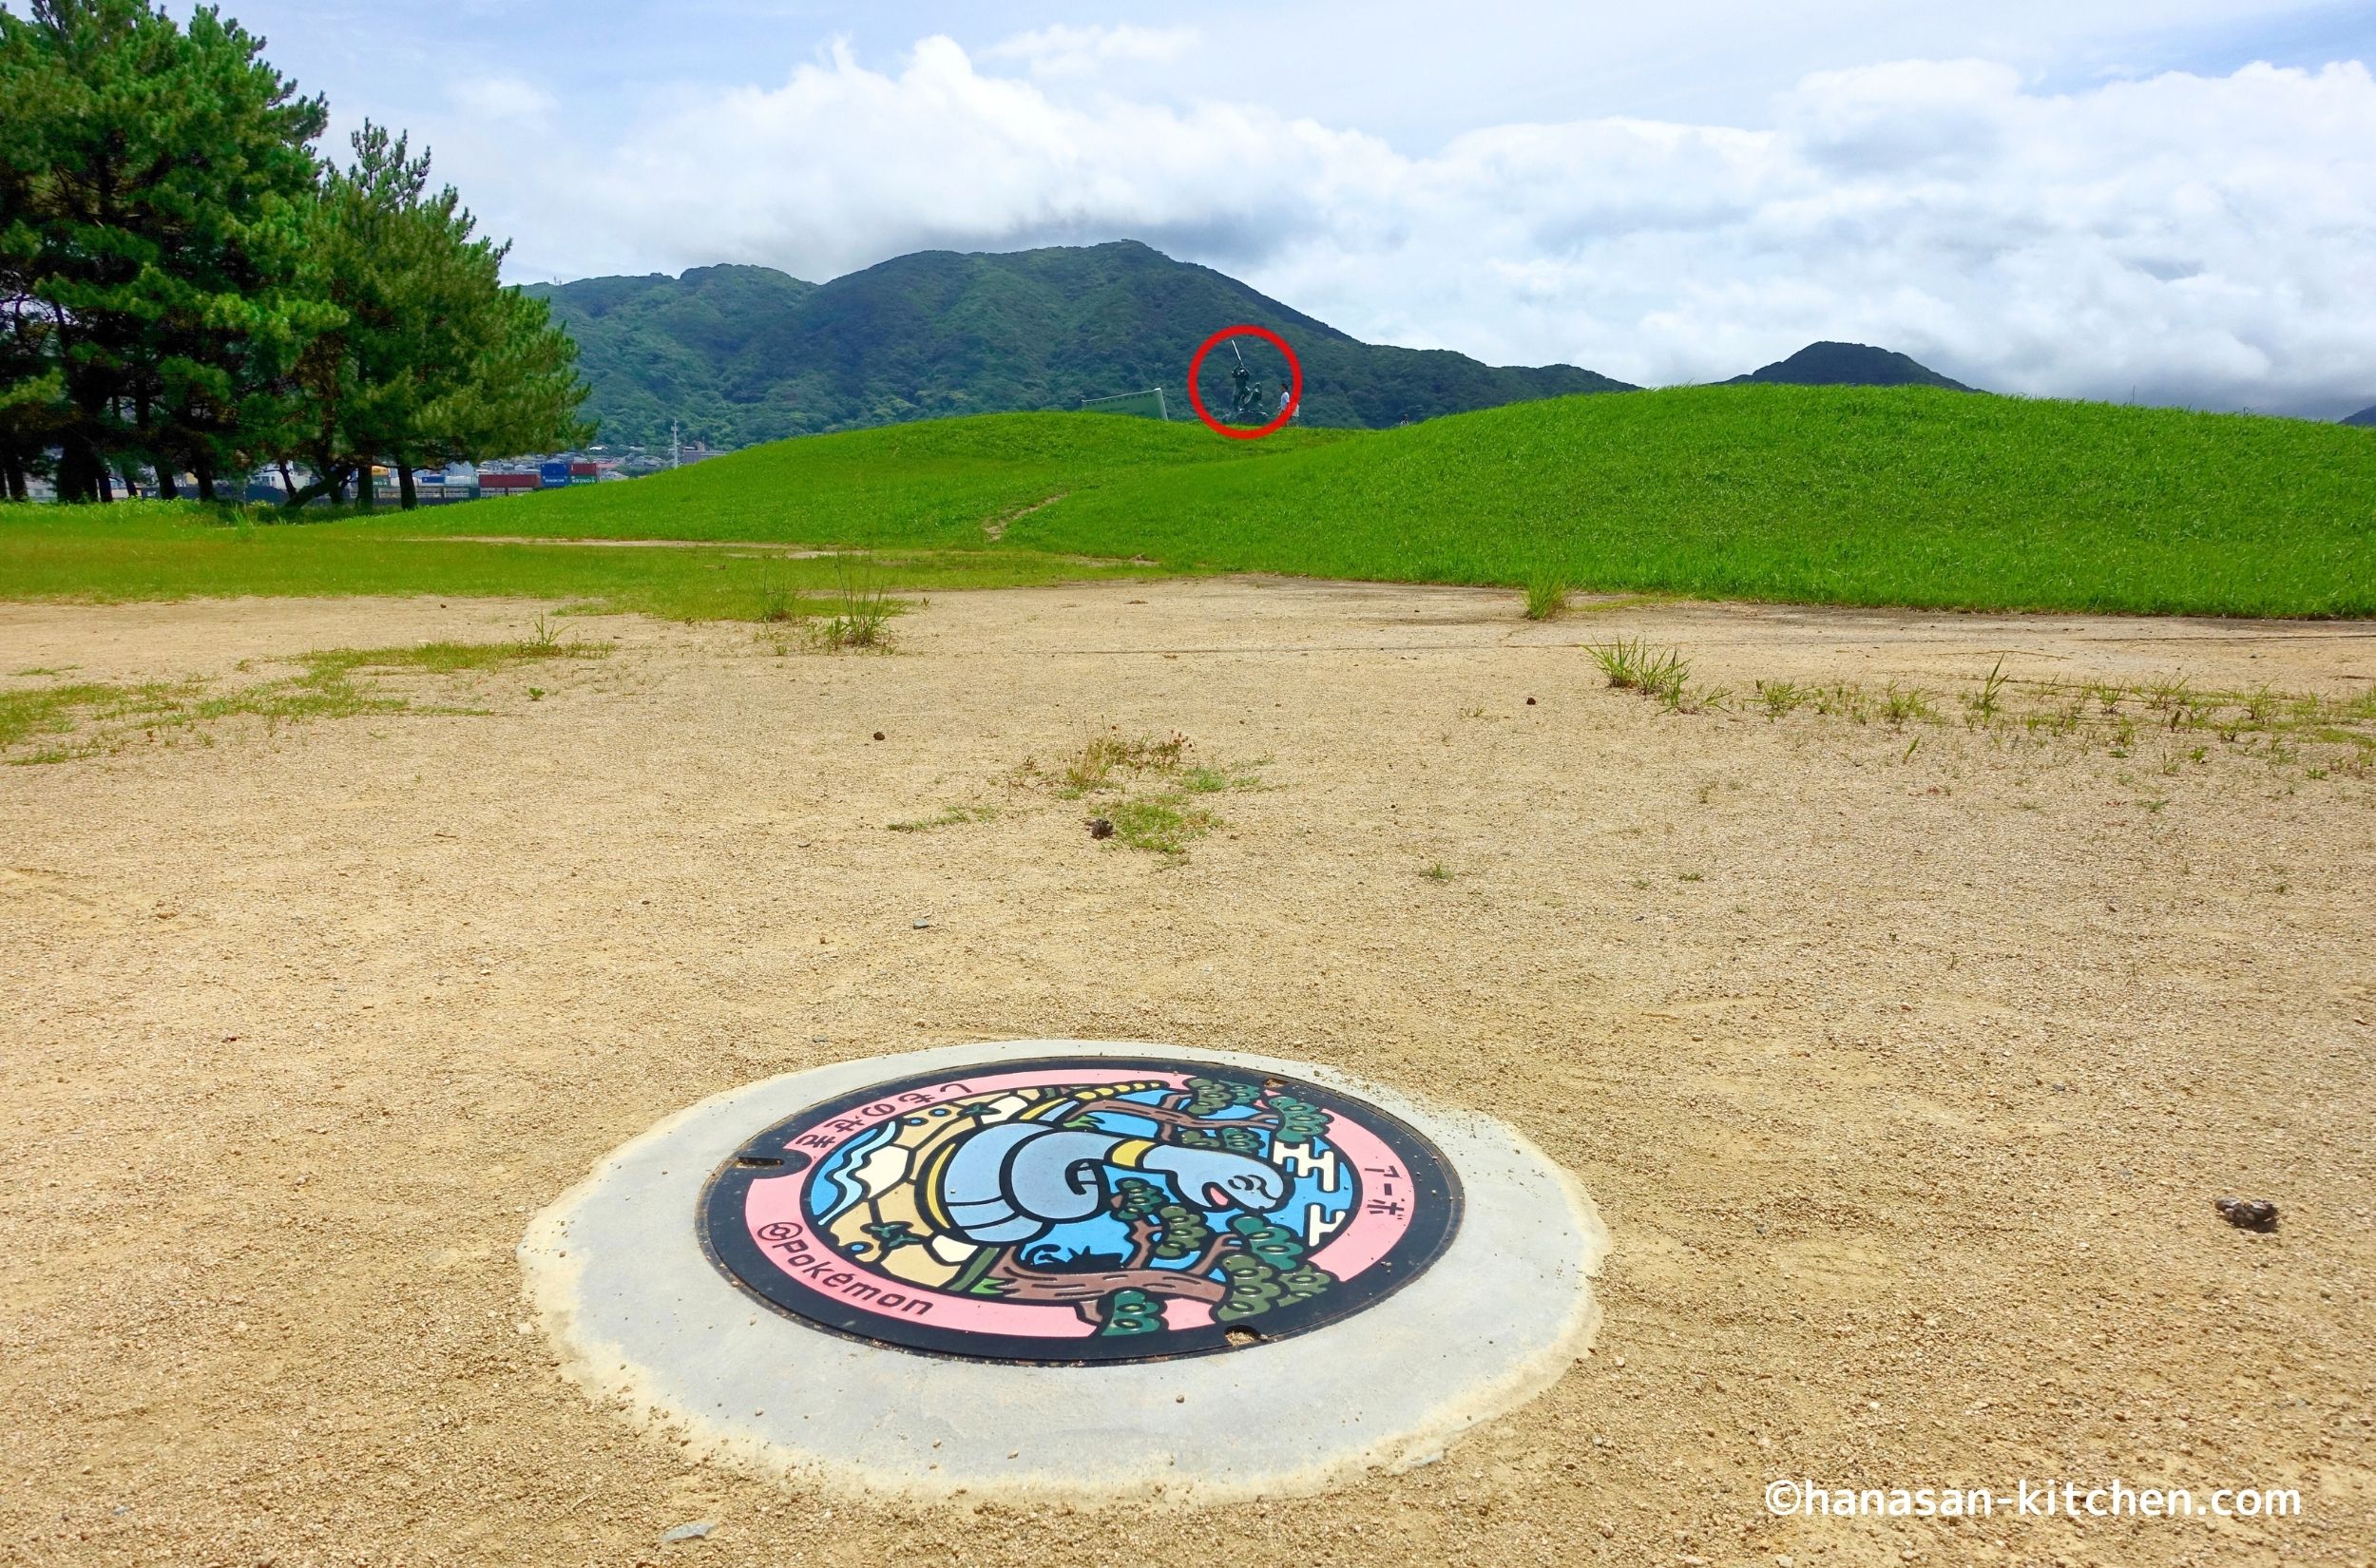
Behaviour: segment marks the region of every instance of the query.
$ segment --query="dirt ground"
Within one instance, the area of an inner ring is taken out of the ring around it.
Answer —
[[[414,682],[491,715],[371,714],[1,771],[0,1563],[1309,1564],[2352,1563],[2376,1545],[2375,782],[2227,745],[1977,734],[1953,698],[1986,673],[2348,693],[2376,682],[2376,628],[1620,604],[1534,626],[1505,593],[1230,581],[945,595],[899,621],[891,656],[783,653],[749,627],[584,620],[615,657]],[[616,1145],[702,1096],[787,1069],[929,1044],[1022,1036],[1143,1039],[1307,1059],[1507,1119],[1582,1178],[1613,1232],[1595,1352],[1551,1392],[1422,1468],[1326,1496],[1207,1510],[1079,1511],[972,1499],[925,1509],[795,1490],[692,1461],[565,1384],[526,1316],[512,1250],[527,1221]],[[425,601],[0,607],[0,679],[184,677],[324,647],[518,636],[536,606]],[[1084,832],[1085,806],[1008,780],[1096,735],[1178,733],[1265,786],[1213,797],[1226,823],[1178,864]],[[1845,1487],[2295,1486],[2305,1517],[2279,1520],[1775,1519],[1763,1489],[1783,1477]],[[1681,647],[1700,679],[1926,684],[1948,722],[1907,728],[1816,713],[1677,712],[1606,685],[1581,644],[1618,634]],[[2282,1228],[2255,1236],[2213,1214],[2223,1193],[2273,1198]],[[994,807],[990,819],[891,832],[951,807]],[[663,1549],[662,1531],[700,1520],[716,1533]]]

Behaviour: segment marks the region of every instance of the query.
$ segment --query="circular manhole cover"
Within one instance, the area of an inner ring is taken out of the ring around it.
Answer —
[[[987,1361],[1064,1364],[1147,1361],[1228,1350],[1313,1329],[1361,1311],[1419,1274],[1447,1248],[1461,1218],[1462,1193],[1447,1162],[1424,1136],[1380,1108],[1306,1081],[1201,1061],[1103,1055],[1002,1061],[877,1082],[799,1111],[751,1138],[711,1176],[697,1209],[702,1249],[732,1280],[783,1312],[828,1330],[909,1350]]]

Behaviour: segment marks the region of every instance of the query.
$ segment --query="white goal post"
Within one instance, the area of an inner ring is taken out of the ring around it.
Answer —
[[[1080,411],[1129,414],[1169,422],[1168,408],[1163,389],[1157,387],[1139,392],[1096,398],[1083,397],[1080,402]]]

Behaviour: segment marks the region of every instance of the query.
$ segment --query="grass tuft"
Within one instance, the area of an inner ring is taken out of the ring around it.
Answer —
[[[997,808],[983,806],[951,806],[931,817],[887,824],[889,831],[899,832],[926,832],[948,827],[994,820],[999,814]]]
[[[1027,758],[1010,779],[1017,787],[1044,790],[1066,801],[1101,795],[1099,811],[1112,826],[1111,841],[1177,860],[1185,856],[1190,844],[1225,825],[1220,817],[1197,802],[1198,797],[1263,787],[1255,772],[1261,761],[1224,768],[1189,762],[1194,744],[1181,733],[1127,737],[1117,729],[1090,736],[1077,749],[1045,767]]]
[[[1570,583],[1562,573],[1548,567],[1538,567],[1528,575],[1524,584],[1524,616],[1528,621],[1543,621],[1555,619],[1566,611]]]
[[[1612,687],[1636,691],[1666,701],[1678,701],[1689,675],[1689,663],[1674,649],[1654,649],[1638,637],[1588,645],[1586,651],[1601,670]]]

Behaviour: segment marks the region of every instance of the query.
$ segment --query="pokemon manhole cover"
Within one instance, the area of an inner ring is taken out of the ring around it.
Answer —
[[[982,1360],[1063,1364],[1141,1361],[1217,1351],[1313,1329],[1363,1310],[1424,1271],[1447,1247],[1460,1219],[1461,1191],[1447,1163],[1421,1135],[1385,1112],[1313,1084],[1205,1063],[1151,1058],[1083,1057],[993,1062],[876,1084],[800,1112],[751,1139],[709,1179],[697,1218],[704,1251],[732,1279],[776,1308],[826,1329],[907,1349]]]

